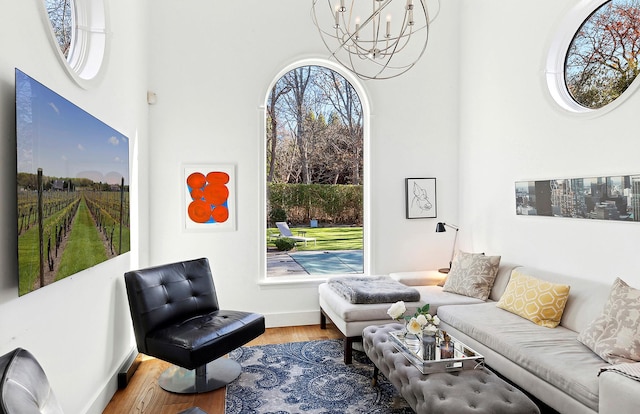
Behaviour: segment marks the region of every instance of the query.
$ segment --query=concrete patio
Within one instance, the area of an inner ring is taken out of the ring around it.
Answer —
[[[319,274],[324,275],[329,274],[362,273],[362,251],[315,251],[289,252],[279,251],[274,248],[267,249],[267,275],[270,277],[300,275]],[[300,263],[306,263],[307,269]],[[293,257],[297,257],[298,261]]]

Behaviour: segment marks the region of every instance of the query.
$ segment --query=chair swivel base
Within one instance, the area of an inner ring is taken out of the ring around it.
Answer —
[[[181,394],[188,394],[208,392],[225,386],[237,378],[241,372],[241,366],[237,361],[227,358],[219,358],[202,367],[192,370],[188,370],[179,366],[173,365],[163,372],[158,379],[159,386],[166,391]]]

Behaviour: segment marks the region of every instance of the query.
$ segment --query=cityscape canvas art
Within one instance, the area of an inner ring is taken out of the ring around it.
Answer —
[[[633,175],[579,178],[527,181],[519,181],[515,183],[516,214],[520,215],[561,217],[621,221],[640,221],[640,175]]]

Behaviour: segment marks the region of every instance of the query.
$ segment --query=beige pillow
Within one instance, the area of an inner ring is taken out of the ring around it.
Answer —
[[[447,278],[448,273],[437,285],[438,286],[443,287],[445,285]],[[484,255],[484,252],[480,253],[473,253],[475,254]]]
[[[449,272],[443,287],[443,291],[476,298],[483,300],[487,300],[497,274],[501,256],[486,256],[483,254],[467,253],[462,251],[458,251],[453,260],[450,272]]]
[[[613,364],[640,361],[640,290],[631,287],[618,277],[614,282],[604,309],[601,315],[592,322],[579,334],[577,339],[592,350],[603,359]]]
[[[559,324],[568,298],[570,287],[569,285],[556,284],[529,276],[514,270],[504,293],[496,306],[529,320],[542,327],[554,328]]]

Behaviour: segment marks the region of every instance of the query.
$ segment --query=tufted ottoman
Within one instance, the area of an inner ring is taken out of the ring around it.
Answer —
[[[394,346],[388,338],[388,332],[402,328],[398,323],[376,326],[368,326],[363,331],[363,344],[365,352],[378,369],[384,374],[410,405],[417,414],[457,413],[518,414],[540,413],[539,408],[523,393],[503,380],[486,368],[424,375],[405,358]]]

